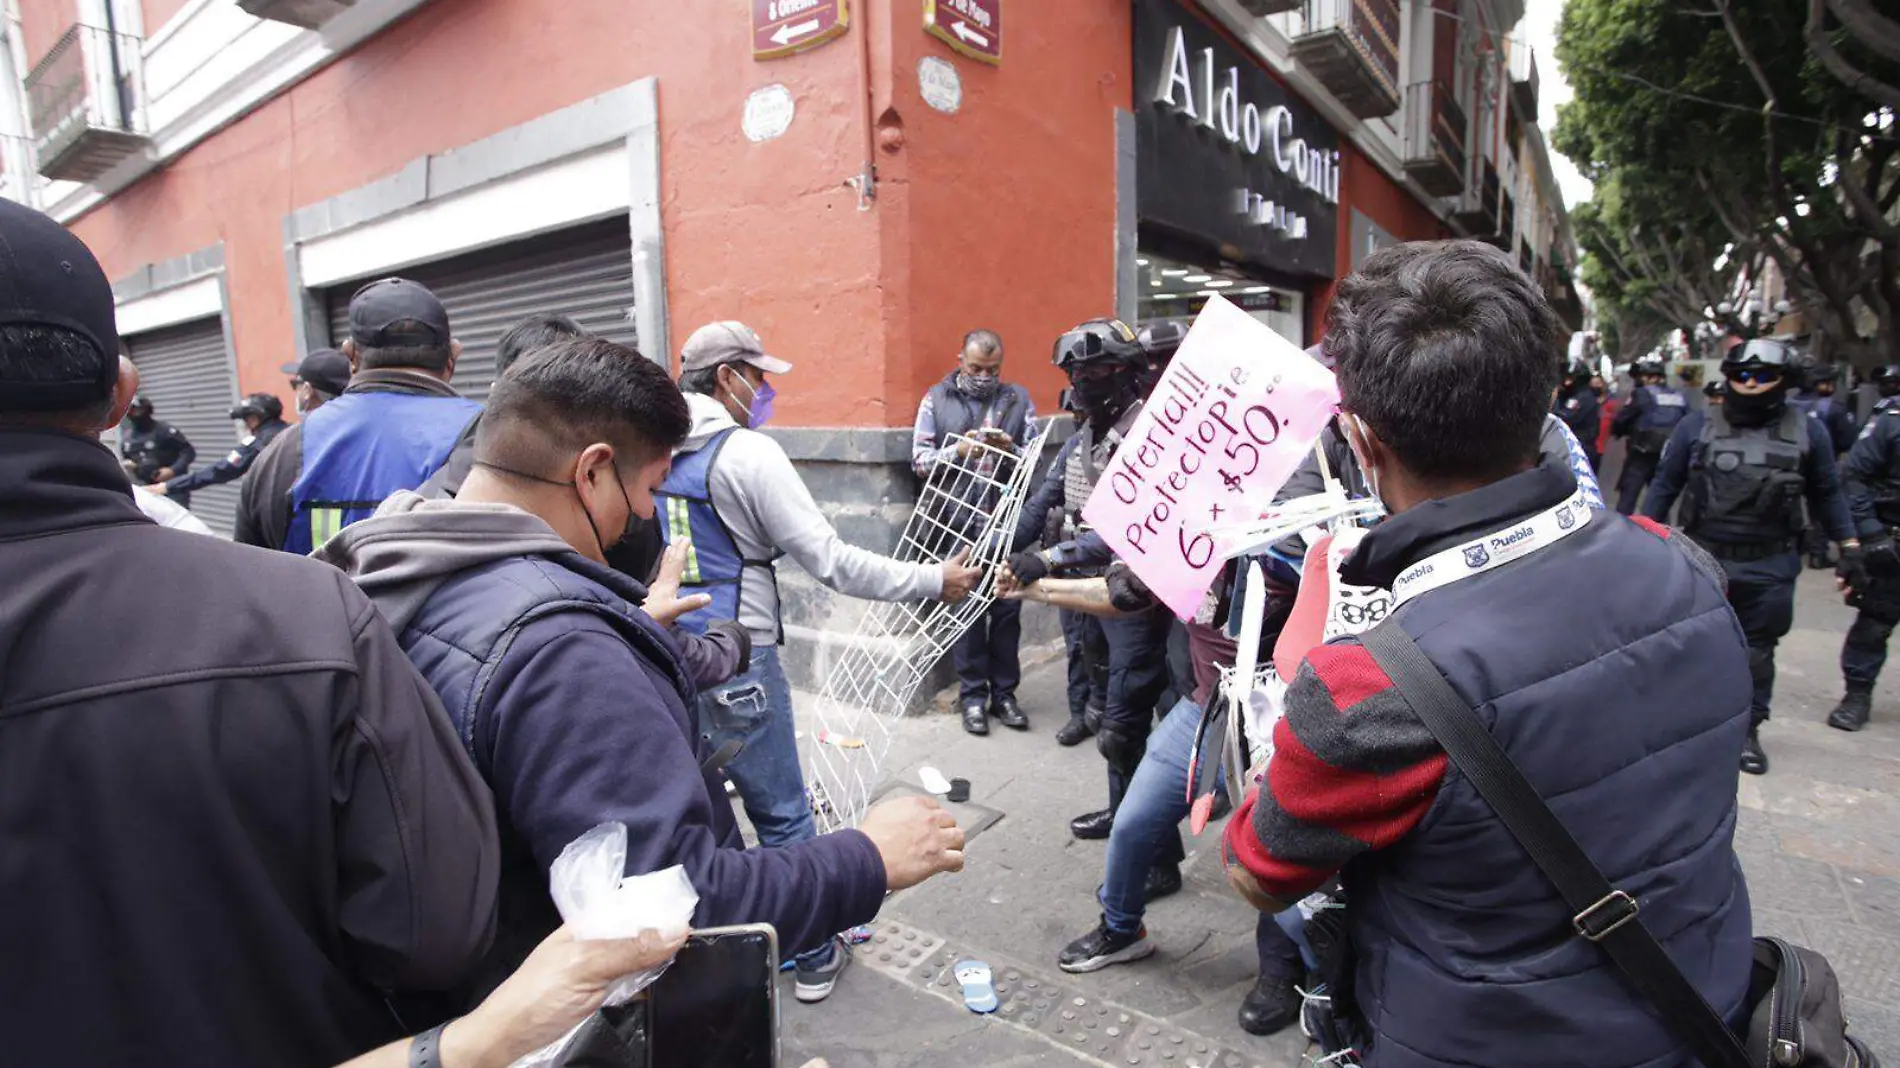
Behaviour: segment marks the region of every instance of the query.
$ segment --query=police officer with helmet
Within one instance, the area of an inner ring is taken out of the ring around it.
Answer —
[[[177,478],[148,487],[149,491],[167,496],[182,497],[191,491],[234,481],[244,476],[258,456],[288,425],[283,418],[283,403],[275,395],[261,392],[248,395],[229,411],[229,418],[243,421],[246,433],[233,450],[210,467],[196,470]]]
[[[1591,383],[1595,372],[1583,355],[1573,353],[1567,357],[1563,380],[1554,403],[1554,412],[1569,428],[1580,444],[1593,471],[1600,467],[1600,458],[1595,447],[1600,431],[1600,399]]]
[[[1617,511],[1625,516],[1635,514],[1640,496],[1655,474],[1664,446],[1689,411],[1686,398],[1678,391],[1664,385],[1665,373],[1661,360],[1646,358],[1634,363],[1631,375],[1637,385],[1628,402],[1617,412],[1612,425],[1612,435],[1627,438],[1627,451],[1618,489]]]
[[[1684,500],[1679,527],[1719,561],[1729,579],[1728,595],[1748,641],[1750,669],[1754,679],[1751,727],[1741,759],[1742,772],[1764,774],[1769,765],[1758,739],[1759,725],[1770,717],[1776,644],[1793,626],[1795,582],[1801,572],[1800,539],[1809,513],[1842,548],[1842,572],[1859,576],[1866,568],[1843,495],[1827,430],[1789,402],[1793,353],[1785,342],[1757,338],[1731,349],[1721,365],[1727,385],[1723,404],[1684,419],[1670,439],[1644,502],[1643,515],[1663,521],[1680,496]]]
[[[1149,362],[1148,389],[1158,382],[1168,367],[1186,336],[1186,329],[1179,321],[1172,319],[1156,319],[1143,324],[1138,331],[1138,341]]]
[[[1053,362],[1067,374],[1084,423],[1023,506],[1009,568],[1017,582],[1026,585],[1052,573],[1069,578],[1103,575],[1115,555],[1085,521],[1081,511],[1115,451],[1139,414],[1151,363],[1135,332],[1117,318],[1087,321],[1058,338]],[[1075,818],[1070,827],[1078,838],[1108,838],[1116,807],[1145,750],[1156,704],[1169,681],[1164,648],[1174,617],[1159,606],[1118,620],[1084,619],[1083,645],[1100,653],[1091,659],[1106,664],[1105,705],[1096,735],[1098,748],[1109,764],[1109,808]],[[1184,855],[1177,835],[1162,851],[1158,867],[1177,865]],[[1046,520],[1054,513],[1061,516],[1058,538],[1045,537]],[[1044,548],[1028,548],[1040,539]]]
[[[1871,715],[1871,692],[1886,658],[1888,640],[1900,617],[1900,551],[1896,551],[1895,532],[1900,529],[1900,364],[1882,366],[1872,376],[1881,398],[1843,463],[1842,474],[1851,515],[1857,533],[1865,540],[1860,567],[1852,568],[1845,559],[1836,573],[1858,615],[1848,631],[1840,656],[1845,685],[1845,696],[1828,717],[1828,725],[1849,732],[1862,729]]]

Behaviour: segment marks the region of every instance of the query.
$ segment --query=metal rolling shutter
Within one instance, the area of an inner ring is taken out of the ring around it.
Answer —
[[[140,373],[140,392],[152,400],[156,417],[177,427],[190,440],[198,455],[192,470],[208,467],[233,449],[239,437],[239,427],[227,416],[237,397],[235,370],[219,318],[212,318],[129,337],[123,340]],[[192,492],[189,508],[217,533],[227,537],[232,533],[240,496],[240,483],[233,482]]]
[[[522,319],[535,314],[566,314],[588,330],[622,344],[636,345],[633,305],[632,252],[627,220],[623,217],[393,272],[430,288],[446,306],[453,334],[463,347],[452,384],[463,394],[475,399],[485,399],[495,374],[496,345],[501,335]],[[347,306],[357,288],[381,274],[332,287],[325,293],[334,345],[348,337]]]

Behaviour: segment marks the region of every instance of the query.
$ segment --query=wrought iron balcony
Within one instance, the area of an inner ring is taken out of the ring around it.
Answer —
[[[1402,145],[1404,170],[1428,192],[1441,197],[1455,196],[1465,189],[1467,117],[1450,86],[1434,81],[1413,83],[1405,89]]]
[[[1301,24],[1292,40],[1295,59],[1307,66],[1335,97],[1357,117],[1369,119],[1393,114],[1400,107],[1398,44],[1400,37],[1398,0],[1303,0]]]
[[[1534,123],[1538,111],[1539,79],[1533,49],[1527,44],[1516,44],[1511,47],[1509,66],[1513,101],[1518,111]]]
[[[1452,215],[1453,222],[1466,231],[1466,235],[1487,241],[1497,235],[1500,227],[1501,191],[1496,168],[1491,160],[1485,159],[1479,162],[1480,177],[1475,185],[1466,189],[1457,202]]]
[[[307,29],[318,29],[334,18],[354,5],[355,0],[238,0],[238,7],[257,18],[285,23]]]
[[[23,81],[40,173],[54,180],[90,181],[98,178],[125,159],[144,150],[149,141],[143,127],[141,50],[139,38],[80,23],[67,29]]]

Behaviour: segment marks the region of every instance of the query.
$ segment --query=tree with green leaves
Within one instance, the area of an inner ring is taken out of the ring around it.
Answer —
[[[1900,360],[1900,24],[1874,10],[1875,0],[1566,0],[1556,52],[1576,97],[1562,108],[1554,142],[1598,184],[1597,200],[1579,211],[1578,238],[1592,261],[1584,279],[1608,295],[1607,313],[1662,318],[1688,328],[1726,295],[1738,271],[1756,272],[1764,259],[1777,264],[1816,330],[1818,355],[1867,365]]]

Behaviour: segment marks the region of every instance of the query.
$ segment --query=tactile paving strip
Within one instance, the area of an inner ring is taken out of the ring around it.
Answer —
[[[860,963],[961,1006],[962,992],[951,971],[956,961],[976,956],[991,965],[999,1006],[995,1016],[1000,1022],[1040,1034],[1047,1040],[1105,1065],[1169,1068],[1271,1068],[1268,1064],[1162,1020],[1138,1012],[1078,988],[1067,978],[998,958],[996,954],[967,951],[941,936],[898,922],[880,921],[871,941],[855,949]]]

